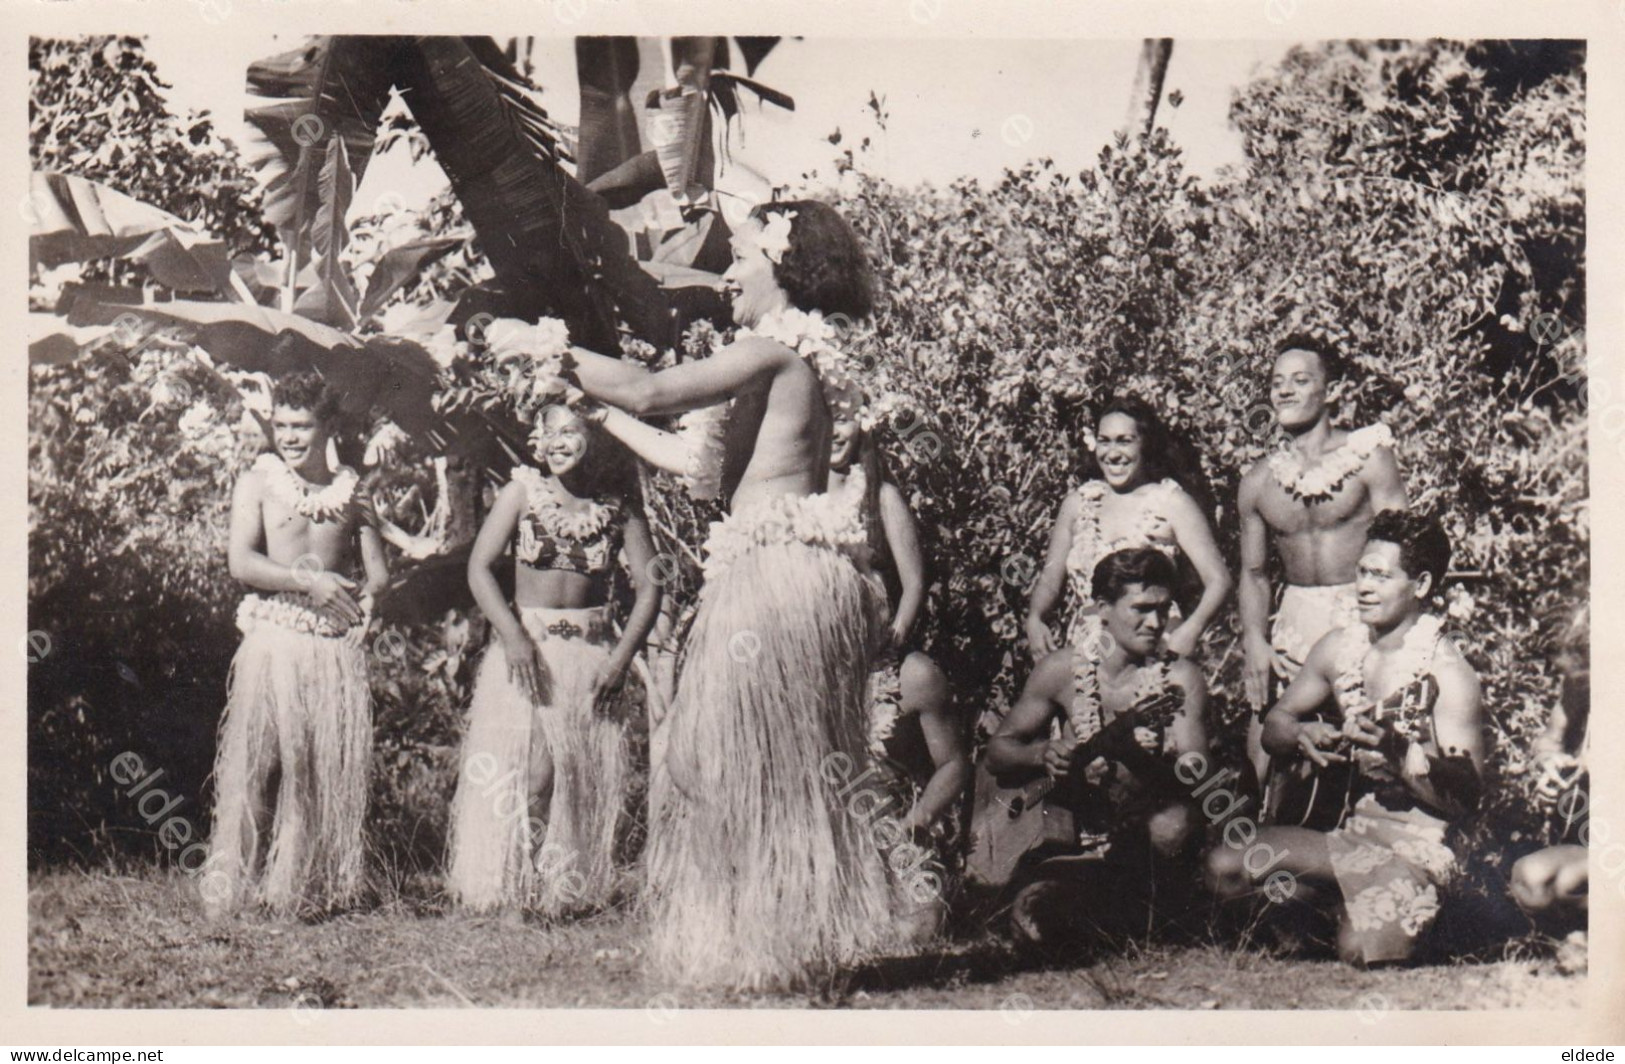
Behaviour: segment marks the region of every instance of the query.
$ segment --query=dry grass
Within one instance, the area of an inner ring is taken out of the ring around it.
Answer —
[[[792,995],[740,995],[669,990],[643,976],[636,918],[622,911],[557,926],[446,914],[431,897],[311,924],[246,918],[210,923],[199,912],[183,875],[140,870],[134,874],[63,872],[37,873],[30,880],[29,1003],[60,1007],[235,1007],[308,1009],[362,1007],[618,1007],[648,1010],[652,1019],[669,1009],[699,1007],[987,1008],[1012,1010],[1133,1008],[1222,1009],[1321,1008],[1367,1010],[1580,1007],[1585,981],[1540,958],[1362,973],[1331,961],[1293,959],[1221,946],[1136,948],[1074,968],[1025,969],[991,941],[962,944],[932,956],[855,972],[815,992]]]

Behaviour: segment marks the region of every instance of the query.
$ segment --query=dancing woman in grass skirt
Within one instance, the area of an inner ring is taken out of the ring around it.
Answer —
[[[882,598],[865,574],[868,550],[861,513],[850,493],[827,495],[832,420],[823,393],[849,373],[826,314],[862,318],[870,310],[870,274],[864,250],[845,221],[826,205],[804,201],[763,204],[735,234],[729,279],[740,335],[712,356],[657,372],[577,350],[579,386],[610,407],[603,425],[653,464],[689,474],[700,488],[718,488],[731,494],[730,514],[712,527],[705,546],[704,583],[684,650],[674,706],[665,724],[665,755],[652,774],[647,896],[652,964],[668,983],[748,988],[797,986],[884,947],[890,933],[890,886],[882,858],[862,818],[847,809],[831,766],[861,764],[867,747],[866,680],[882,622]],[[699,411],[680,434],[662,433],[638,421],[637,416]],[[487,336],[497,345],[505,334],[494,326]]]
[[[660,590],[647,572],[654,553],[640,509],[620,496],[595,494],[586,461],[593,433],[579,415],[562,405],[545,408],[532,441],[548,470],[517,466],[479,533],[469,560],[469,586],[496,633],[476,677],[452,814],[448,888],[458,905],[476,911],[530,911],[549,916],[599,908],[611,901],[615,885],[614,849],[633,773],[628,758],[626,714],[616,712],[622,682],[658,611]],[[618,640],[608,603],[609,578],[623,547],[637,590],[636,604]],[[491,570],[512,543],[516,575],[514,605],[507,603]]]

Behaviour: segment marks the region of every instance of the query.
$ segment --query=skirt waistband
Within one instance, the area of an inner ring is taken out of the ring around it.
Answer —
[[[611,609],[606,605],[582,608],[558,608],[534,606],[516,606],[516,613],[525,629],[537,640],[556,639],[584,639],[590,642],[602,642],[614,636]]]

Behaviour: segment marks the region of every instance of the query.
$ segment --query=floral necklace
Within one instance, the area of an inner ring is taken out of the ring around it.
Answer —
[[[352,469],[340,465],[333,481],[328,485],[317,487],[296,473],[280,455],[266,451],[257,458],[252,468],[264,475],[268,487],[274,497],[308,519],[318,522],[335,521],[344,516],[351,502],[359,478]]]
[[[1347,480],[1361,469],[1378,446],[1393,446],[1393,437],[1388,425],[1379,422],[1350,432],[1343,446],[1325,455],[1313,466],[1307,465],[1303,457],[1288,444],[1269,458],[1268,464],[1276,482],[1293,497],[1304,502],[1324,501],[1331,499]]]
[[[1076,742],[1084,742],[1100,731],[1104,723],[1098,669],[1109,641],[1098,615],[1086,619],[1082,637],[1073,647],[1073,696],[1068,714]],[[1164,692],[1169,684],[1169,667],[1167,659],[1157,659],[1140,669],[1129,705],[1135,706]]]
[[[1169,538],[1169,521],[1161,504],[1171,492],[1179,489],[1173,480],[1164,480],[1142,496],[1130,495],[1139,505],[1138,521],[1131,532],[1107,540],[1102,536],[1100,519],[1104,500],[1111,489],[1103,480],[1091,480],[1078,489],[1081,505],[1073,529],[1073,543],[1068,555],[1068,567],[1083,596],[1087,598],[1087,583],[1096,564],[1106,555],[1119,550],[1151,546],[1171,556],[1177,547]]]
[[[818,374],[826,392],[842,392],[857,386],[850,359],[834,343],[840,336],[819,311],[805,311],[792,307],[784,307],[764,315],[754,327],[741,327],[735,333],[735,339],[758,336],[776,341],[792,349],[812,366]]]
[[[1334,686],[1336,698],[1345,718],[1345,730],[1349,729],[1356,718],[1376,712],[1377,706],[1368,691],[1365,668],[1373,649],[1370,626],[1360,623],[1348,628],[1338,661],[1338,674]],[[1432,672],[1439,643],[1442,638],[1442,622],[1436,615],[1423,613],[1405,634],[1395,657],[1400,666],[1401,681],[1393,686],[1394,693],[1403,692]],[[1432,706],[1405,696],[1395,713],[1393,724],[1396,732],[1416,743],[1423,742],[1427,733],[1424,727],[1430,721]]]
[[[512,477],[524,485],[528,496],[529,512],[544,531],[576,540],[586,540],[598,536],[620,512],[619,500],[604,502],[592,499],[580,500],[585,506],[566,508],[566,497],[562,490],[537,470],[527,465],[513,469]]]

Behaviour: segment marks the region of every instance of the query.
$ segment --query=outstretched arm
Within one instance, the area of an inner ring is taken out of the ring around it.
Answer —
[[[579,348],[572,349],[576,362],[576,375],[582,390],[589,396],[640,416],[669,414],[717,404],[739,395],[766,386],[796,355],[782,345],[760,338],[750,338],[727,346],[710,357],[651,372],[639,366]]]
[[[1202,596],[1193,611],[1168,638],[1170,647],[1183,656],[1193,651],[1202,634],[1217,614],[1229,593],[1232,581],[1206,516],[1189,495],[1181,491],[1175,495],[1170,520],[1179,548],[1191,561],[1203,583]]]
[[[605,430],[625,445],[639,458],[654,468],[675,475],[683,475],[691,468],[693,457],[693,445],[683,434],[659,429],[613,406],[605,406],[599,422]]]

